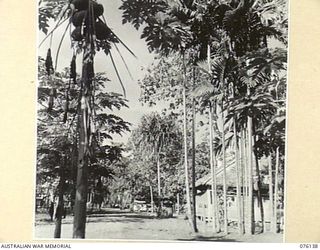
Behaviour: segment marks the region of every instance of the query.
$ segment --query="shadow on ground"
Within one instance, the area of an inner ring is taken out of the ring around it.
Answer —
[[[93,218],[91,217],[87,219],[87,222],[90,223],[125,223],[145,223],[144,220],[144,218],[131,218],[127,216],[120,216],[116,217],[112,216],[113,217],[99,217]]]
[[[185,239],[176,239],[179,241],[208,241],[225,242],[239,242],[239,241],[232,239],[227,239],[223,237],[206,236],[196,236],[191,238]]]
[[[86,217],[91,218],[101,218],[118,217],[134,218],[149,219],[157,219],[157,217],[152,215],[144,214],[125,213],[123,213],[115,214],[111,213],[113,214],[91,214]]]
[[[114,214],[122,214],[133,213],[130,210],[126,209],[122,210],[118,209],[108,209],[108,210],[103,208],[100,210],[93,209],[88,209],[87,214],[88,215],[97,215],[101,214],[99,215]]]
[[[155,216],[150,215],[146,214],[133,214],[128,213],[110,214],[104,213],[102,214],[91,214],[87,216],[87,223],[134,223],[132,222],[139,223],[143,223],[147,222],[144,220],[159,220],[164,221],[168,219],[164,218],[158,218]],[[54,224],[54,221],[49,221],[51,220],[46,218],[42,218],[37,220],[36,225],[41,224]],[[62,224],[72,224],[73,222],[73,218],[72,216],[68,216],[67,218],[62,220]]]

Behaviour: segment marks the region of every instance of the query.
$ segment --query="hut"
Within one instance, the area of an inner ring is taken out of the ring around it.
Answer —
[[[196,181],[196,215],[199,221],[207,223],[212,222],[213,210],[212,183],[212,179],[211,172]],[[228,224],[237,223],[238,219],[237,204],[238,202],[236,190],[236,167],[234,157],[230,156],[227,159],[226,173],[227,191],[227,204],[228,220]],[[263,203],[264,211],[264,216],[265,222],[269,223],[271,220],[270,207],[269,196],[268,183],[262,183],[262,187],[261,191]],[[220,210],[222,210],[223,198],[222,194],[223,192],[223,169],[220,161],[216,170],[216,183],[218,204],[220,204]],[[255,221],[257,222],[261,221],[260,213],[260,209],[257,197],[257,192],[254,188],[254,199]],[[241,186],[241,199],[245,197],[246,191],[246,187]]]

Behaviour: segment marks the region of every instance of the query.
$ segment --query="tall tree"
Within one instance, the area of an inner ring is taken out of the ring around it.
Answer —
[[[169,147],[172,150],[177,140],[181,139],[180,132],[171,116],[162,116],[157,113],[152,113],[142,117],[141,122],[139,126],[133,133],[134,141],[132,141],[135,150],[138,150],[139,154],[146,154],[148,151],[152,156],[154,163],[157,167],[156,166],[157,171],[156,171],[158,187],[158,216],[162,216],[162,200],[164,193],[165,183],[161,183],[162,178],[160,176],[164,176],[166,168],[165,168],[167,157],[169,156],[168,151]],[[175,162],[173,160],[172,164]],[[176,150],[180,148],[178,147]]]
[[[41,0],[39,10],[39,28],[46,34],[45,41],[60,26],[67,20],[70,20],[61,38],[56,59],[55,68],[57,67],[58,57],[62,43],[69,27],[72,23],[75,28],[71,34],[72,43],[76,52],[83,51],[82,71],[82,75],[80,83],[81,89],[80,93],[78,115],[79,131],[78,165],[75,210],[74,229],[73,238],[85,238],[86,204],[88,185],[88,166],[90,162],[90,156],[92,136],[92,121],[94,106],[93,90],[94,88],[94,58],[96,51],[100,50],[110,57],[122,87],[123,85],[118,71],[115,65],[111,52],[111,46],[120,42],[133,54],[112,31],[107,25],[103,17],[104,9],[102,5],[92,0],[55,1]],[[53,29],[48,34],[49,20],[55,18],[57,21]]]

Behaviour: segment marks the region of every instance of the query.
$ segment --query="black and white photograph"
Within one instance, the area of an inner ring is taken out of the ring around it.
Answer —
[[[36,152],[33,239],[74,239],[160,242],[161,241],[187,242],[192,241],[276,243],[284,242],[286,207],[286,156],[288,28],[288,0],[38,0],[37,66],[37,82]]]

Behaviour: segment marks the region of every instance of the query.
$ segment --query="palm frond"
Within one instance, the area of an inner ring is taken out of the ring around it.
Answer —
[[[123,83],[117,68],[111,52],[110,50],[109,52],[110,58],[115,71],[120,84],[123,91],[123,94],[125,98],[126,96],[126,91]]]
[[[121,58],[122,62],[123,62],[128,73],[131,79],[133,80],[133,77],[126,62],[121,53],[116,44],[114,42],[114,45],[117,51]]]
[[[58,46],[56,57],[55,64],[55,72],[57,69],[58,59],[60,50],[64,39],[67,31],[69,27],[71,24],[71,22],[69,22],[64,31]]]

